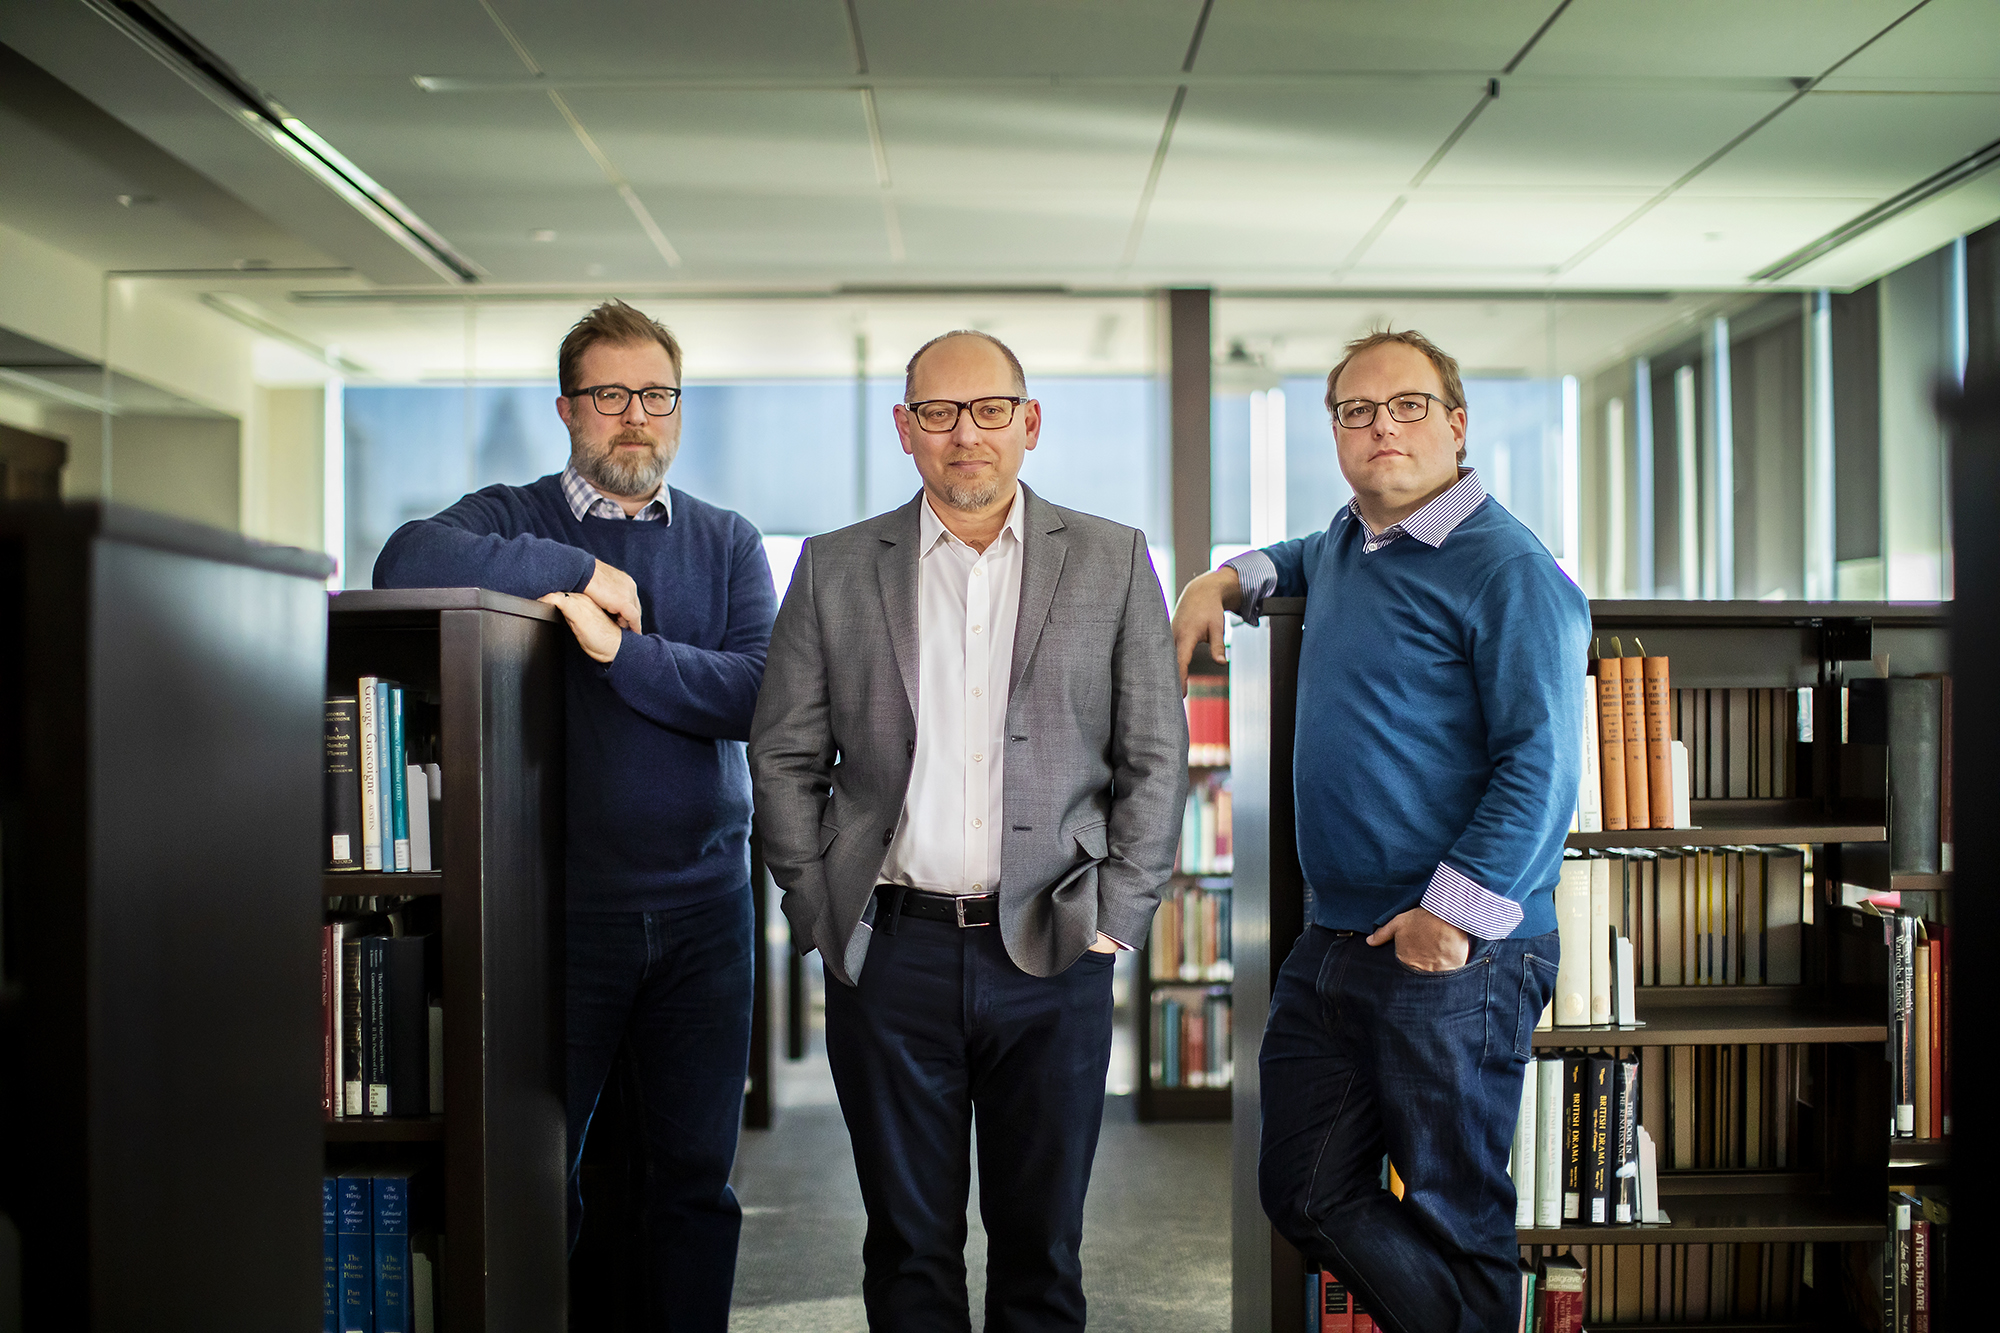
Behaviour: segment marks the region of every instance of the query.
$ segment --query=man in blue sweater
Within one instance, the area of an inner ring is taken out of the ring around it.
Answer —
[[[1263,1108],[1259,1189],[1266,1212],[1309,1261],[1348,1280],[1391,1333],[1513,1330],[1520,1297],[1509,1153],[1532,1031],[1555,987],[1558,953],[1551,897],[1578,785],[1588,602],[1532,533],[1490,498],[1463,462],[1467,414],[1456,362],[1416,332],[1372,334],[1353,343],[1327,380],[1339,460],[1355,497],[1325,532],[1245,554],[1188,585],[1174,615],[1183,672],[1197,641],[1223,657],[1225,608],[1254,623],[1267,596],[1306,597],[1294,767],[1298,852],[1312,894],[1311,922],[1277,975],[1259,1061]],[[1380,1184],[1385,1152],[1406,1185],[1400,1204]]]
[[[620,1043],[627,1045],[642,1100],[649,1327],[686,1331],[726,1329],[742,1213],[728,1182],[737,1141],[748,1056],[753,975],[752,909],[748,857],[751,798],[745,747],[765,664],[776,598],[759,534],[747,520],[663,484],[679,444],[681,348],[668,329],[618,301],[596,308],[571,330],[560,347],[558,412],[572,438],[569,466],[524,487],[493,485],[393,534],[374,567],[376,587],[481,587],[554,604],[575,636],[566,664],[567,1085],[571,1248],[583,1219],[577,1172],[588,1126]]]

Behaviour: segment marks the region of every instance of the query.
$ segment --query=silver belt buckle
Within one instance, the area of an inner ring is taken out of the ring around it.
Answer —
[[[966,918],[966,905],[970,898],[966,895],[954,896],[954,908],[959,929],[989,926],[993,923],[975,922],[969,922]],[[976,895],[976,897],[986,897],[992,895]]]

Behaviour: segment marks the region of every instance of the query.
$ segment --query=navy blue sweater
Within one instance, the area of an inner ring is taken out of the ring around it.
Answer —
[[[1298,685],[1295,773],[1297,839],[1317,924],[1364,932],[1417,905],[1440,862],[1525,909],[1514,937],[1538,936],[1555,928],[1552,895],[1580,781],[1583,684],[1589,622],[1588,601],[1530,530],[1489,497],[1435,548],[1408,536],[1365,554],[1362,524],[1345,507],[1327,531],[1265,549],[1277,567],[1276,596],[1307,597]]]
[[[599,558],[635,579],[642,608],[642,635],[627,631],[611,664],[597,664],[566,631],[567,826],[565,831],[568,910],[644,911],[686,905],[741,889],[747,882],[751,796],[745,746],[766,659],[776,600],[758,531],[743,517],[673,489],[670,522],[576,518],[551,474],[525,487],[496,485],[467,496],[434,518],[406,523],[387,542],[373,570],[376,587],[480,587],[527,598],[585,588]]]

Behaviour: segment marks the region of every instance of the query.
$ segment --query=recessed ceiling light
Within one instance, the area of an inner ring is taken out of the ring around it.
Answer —
[[[117,203],[126,208],[142,207],[159,203],[158,197],[146,194],[121,194],[114,197]]]
[[[557,232],[553,229],[544,228],[531,230],[529,236],[531,241],[539,243],[554,243],[557,238]]]

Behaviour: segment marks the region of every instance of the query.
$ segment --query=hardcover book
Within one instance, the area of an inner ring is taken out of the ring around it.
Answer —
[[[340,696],[326,700],[324,752],[324,817],[328,870],[345,871],[362,869],[362,834],[359,771],[359,706],[355,696]]]

